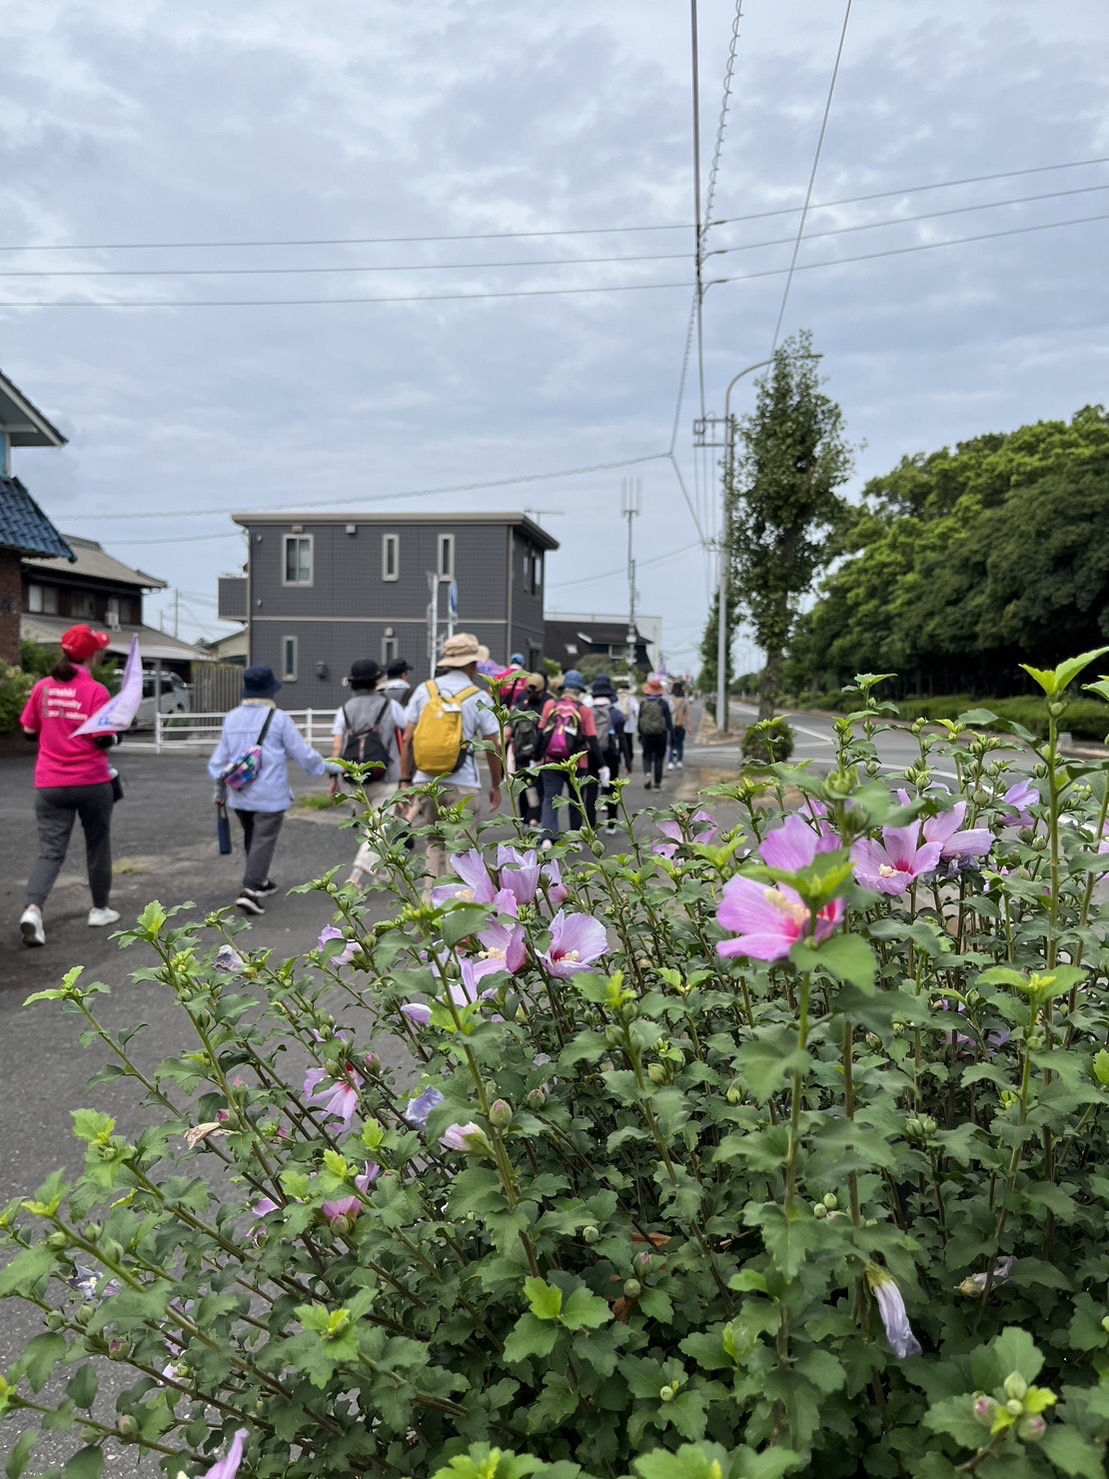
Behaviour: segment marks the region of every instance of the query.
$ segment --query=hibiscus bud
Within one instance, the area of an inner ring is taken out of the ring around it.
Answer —
[[[637,1256],[637,1264],[641,1272],[648,1272],[652,1266],[652,1257],[650,1253],[646,1251],[642,1251]]]
[[[1058,719],[1065,713],[1066,707],[1066,703],[1055,700],[1048,704],[1048,712],[1051,717]]]
[[[656,1085],[661,1085],[667,1082],[668,1076],[667,1070],[663,1064],[651,1064],[648,1068],[647,1073],[649,1080]]]
[[[82,1326],[88,1325],[96,1311],[94,1305],[87,1303],[81,1306],[78,1310],[75,1317],[76,1323]]]
[[[605,1035],[606,1041],[613,1046],[620,1044],[623,1040],[623,1034],[620,1028],[616,1024],[611,1024],[606,1028]]]
[[[350,1231],[352,1224],[351,1219],[345,1215],[341,1214],[330,1219],[330,1225],[333,1232],[337,1235],[345,1235]]]
[[[1019,1399],[1011,1398],[1005,1404],[1005,1409],[1008,1414],[1015,1417],[1020,1416],[1023,1411],[1023,1404]]]
[[[1008,1398],[1023,1401],[1027,1394],[1028,1388],[1028,1383],[1019,1372],[1014,1371],[1008,1375],[1003,1384],[1005,1393]]]
[[[823,1204],[827,1210],[832,1211],[838,1209],[838,1199],[834,1193],[828,1192],[823,1198]]]
[[[489,1111],[489,1121],[497,1129],[506,1129],[511,1122],[513,1115],[512,1107],[504,1099],[497,1099],[491,1105]]]
[[[817,1202],[813,1208],[813,1214],[816,1219],[820,1220],[826,1218],[828,1214],[828,1210],[825,1206],[823,1202]]]
[[[1030,1414],[1025,1416],[1017,1426],[1017,1436],[1026,1443],[1040,1443],[1046,1431],[1046,1423],[1044,1418],[1037,1414]]]
[[[124,1358],[128,1352],[128,1346],[126,1341],[118,1336],[109,1340],[107,1353],[110,1360],[120,1360]]]
[[[138,1423],[134,1416],[126,1414],[118,1418],[116,1426],[118,1434],[124,1438],[129,1438],[133,1437],[138,1433],[139,1427]]]
[[[1102,1319],[1101,1324],[1102,1330],[1109,1334],[1109,1316],[1107,1316]]]
[[[109,1263],[117,1264],[122,1260],[124,1251],[122,1245],[115,1239],[109,1238],[102,1241],[101,1248],[105,1258]]]
[[[517,1007],[515,1015],[516,1022],[520,1025],[526,1025],[528,1021],[528,1015],[525,1008],[522,1004]]]
[[[586,1244],[591,1245],[596,1244],[600,1238],[600,1233],[598,1228],[593,1225],[588,1225],[583,1228],[582,1235],[583,1240]]]
[[[635,1299],[639,1297],[642,1291],[641,1283],[635,1279],[629,1279],[624,1282],[623,1291],[626,1298],[631,1299]]]
[[[737,1087],[733,1086],[726,1091],[726,1099],[729,1105],[735,1106],[742,1102],[742,1093]]]
[[[85,1238],[91,1243],[97,1242],[101,1236],[102,1232],[102,1228],[100,1224],[96,1222],[88,1222],[83,1229]]]
[[[659,1400],[665,1403],[673,1400],[676,1394],[673,1386],[667,1385],[661,1388],[659,1392]]]
[[[620,1010],[620,1015],[625,1022],[630,1022],[636,1020],[639,1015],[639,1006],[637,1001],[633,1000],[627,1002]]]
[[[1038,834],[1032,837],[1031,842],[1032,848],[1037,851],[1046,851],[1048,846],[1048,840],[1045,835]]]
[[[46,1243],[49,1248],[56,1250],[60,1250],[65,1249],[69,1243],[68,1235],[60,1231],[56,1231],[47,1236]]]
[[[641,970],[646,970],[650,968],[651,962],[647,957],[641,957],[636,961],[637,967]]]
[[[46,1316],[45,1323],[48,1329],[55,1330],[62,1328],[65,1322],[64,1317],[60,1311],[52,1310]]]
[[[986,1428],[991,1428],[998,1410],[999,1404],[993,1397],[984,1394],[976,1397],[973,1407],[973,1416],[977,1422]]]
[[[530,1108],[535,1109],[539,1109],[543,1107],[546,1102],[548,1095],[546,1087],[541,1085],[529,1092],[527,1096],[527,1103]]]

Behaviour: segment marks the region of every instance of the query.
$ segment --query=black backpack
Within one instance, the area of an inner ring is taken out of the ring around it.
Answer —
[[[539,758],[541,747],[540,713],[533,708],[521,706],[512,710],[509,715],[513,749],[517,765],[525,769]]]
[[[380,704],[375,715],[360,726],[353,722],[346,706],[342,709],[345,732],[344,744],[341,756],[343,760],[368,767],[382,775],[388,770],[391,757],[389,749],[378,728],[387,715],[391,717],[392,699],[389,694],[360,696],[351,703],[372,703],[374,698],[380,698]],[[368,711],[362,717],[369,718]]]

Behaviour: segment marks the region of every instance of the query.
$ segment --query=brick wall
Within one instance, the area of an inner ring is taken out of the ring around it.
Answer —
[[[16,551],[0,548],[0,660],[16,666],[20,665],[20,620],[22,600],[22,578],[20,554]]]

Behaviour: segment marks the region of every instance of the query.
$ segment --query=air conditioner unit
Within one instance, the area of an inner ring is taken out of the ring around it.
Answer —
[[[109,613],[106,620],[106,624],[109,630],[116,631],[120,630],[121,626],[121,622],[118,614]]]

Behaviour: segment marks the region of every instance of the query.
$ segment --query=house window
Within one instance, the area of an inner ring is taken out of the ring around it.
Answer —
[[[94,619],[96,615],[94,595],[90,592],[72,591],[69,598],[70,616],[79,618]]]
[[[311,586],[313,582],[313,536],[295,535],[286,535],[284,539],[284,586]]]
[[[45,586],[31,582],[28,586],[28,610],[33,613],[52,614],[58,614],[58,589],[53,586]]]
[[[281,676],[284,681],[295,681],[297,676],[298,640],[296,636],[289,635],[282,638],[281,655]]]
[[[397,659],[399,655],[399,641],[394,635],[393,637],[384,637],[382,647],[382,664],[386,667]]]
[[[399,579],[399,534],[392,533],[382,535],[382,581],[395,581]]]
[[[538,594],[542,588],[543,574],[543,556],[537,551],[532,551],[531,557],[530,590],[532,594]]]
[[[439,534],[438,539],[438,548],[437,571],[440,578],[452,578],[455,572],[454,565],[454,534]]]

